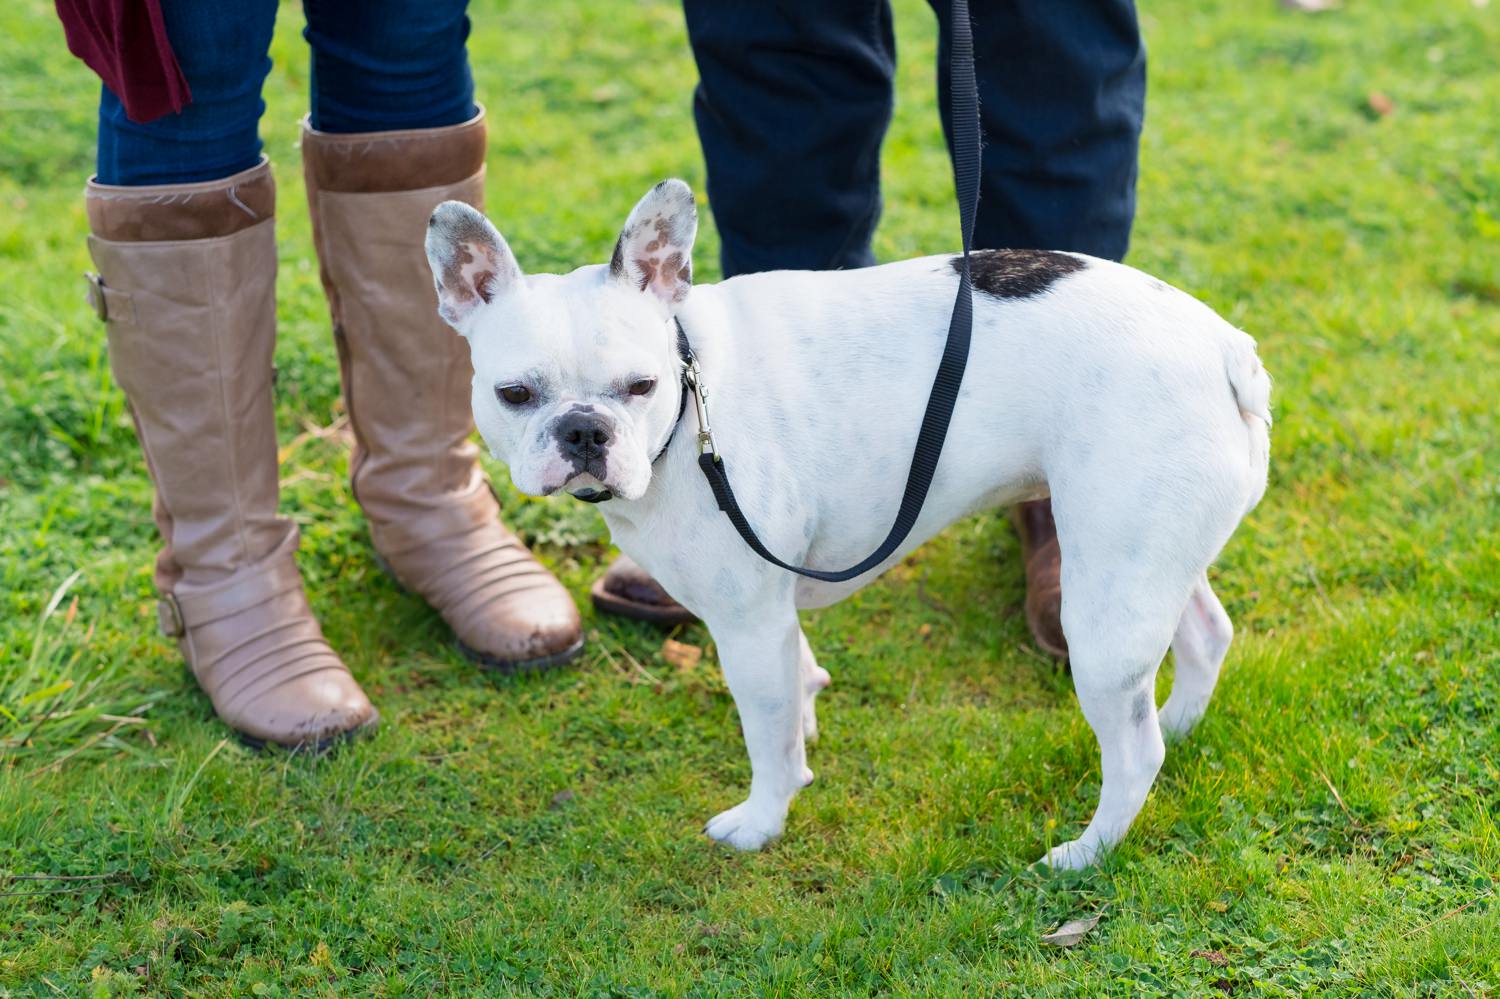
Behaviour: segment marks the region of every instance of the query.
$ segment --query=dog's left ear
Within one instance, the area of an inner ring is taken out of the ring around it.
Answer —
[[[456,329],[481,305],[487,304],[519,283],[523,273],[505,240],[485,216],[471,206],[459,201],[446,201],[437,206],[429,220],[425,246],[439,301],[439,315]]]
[[[649,293],[668,304],[680,302],[687,296],[691,286],[691,254],[697,227],[695,200],[690,187],[682,180],[668,179],[654,186],[633,209],[615,245],[609,272],[612,279]]]

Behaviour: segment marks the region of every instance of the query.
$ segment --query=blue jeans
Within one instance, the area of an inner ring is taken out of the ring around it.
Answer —
[[[254,166],[262,156],[258,125],[265,108],[260,90],[272,64],[268,54],[277,10],[277,0],[161,0],[168,35],[192,92],[193,102],[181,112],[143,125],[129,121],[119,100],[106,88],[101,89],[96,176],[100,183],[133,186],[217,180]],[[469,29],[465,0],[304,0],[305,37],[311,48],[310,111],[314,129],[342,133],[440,127],[468,121],[476,112],[466,46]]]
[[[880,215],[879,153],[892,110],[896,51],[889,0],[684,0],[687,25],[701,80],[693,101],[726,275],[765,270],[849,268],[875,263],[870,242]],[[1145,101],[1145,55],[1132,0],[977,0],[971,3],[976,71],[985,147],[974,245],[979,248],[1037,248],[1069,250],[1118,259],[1126,252],[1134,212],[1137,153]],[[948,118],[948,0],[929,0],[940,21],[938,82],[945,132]],[[953,211],[952,245],[958,244],[957,211]]]

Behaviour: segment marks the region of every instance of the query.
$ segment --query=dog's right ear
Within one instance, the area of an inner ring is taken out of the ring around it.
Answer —
[[[487,304],[514,287],[521,280],[522,272],[505,240],[485,216],[469,205],[458,201],[445,201],[435,209],[429,221],[425,246],[439,301],[439,315],[462,334],[466,332],[460,327],[480,305]]]

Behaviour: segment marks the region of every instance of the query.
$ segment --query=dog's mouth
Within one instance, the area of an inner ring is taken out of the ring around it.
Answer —
[[[576,499],[591,504],[598,504],[614,498],[614,493],[601,477],[588,470],[576,475],[563,485],[563,489]]]
[[[613,494],[610,490],[591,487],[584,487],[570,492],[574,498],[586,503],[595,504],[605,502],[613,498]]]

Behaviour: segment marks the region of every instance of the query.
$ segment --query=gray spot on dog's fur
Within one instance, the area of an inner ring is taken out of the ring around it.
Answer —
[[[1086,262],[1069,254],[1043,250],[981,250],[970,253],[972,283],[977,290],[998,298],[1028,298],[1045,292],[1060,278],[1086,268]],[[956,273],[962,272],[962,257],[955,257],[949,262]]]
[[[1131,725],[1141,725],[1146,721],[1154,707],[1152,697],[1144,691],[1137,695],[1132,705]]]
[[[742,591],[742,585],[736,574],[727,567],[720,567],[715,574],[714,585],[716,589],[725,599],[731,601],[739,598]]]

